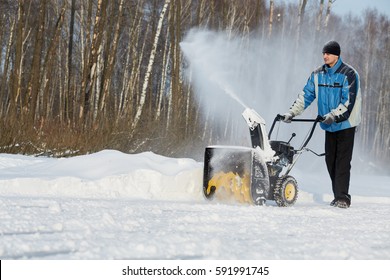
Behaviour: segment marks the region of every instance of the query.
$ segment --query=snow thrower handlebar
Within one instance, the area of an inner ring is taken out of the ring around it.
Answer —
[[[305,151],[309,151],[318,156],[323,156],[326,154],[318,154],[306,147],[312,137],[317,124],[319,122],[323,121],[324,119],[323,117],[318,115],[315,119],[292,119],[291,122],[314,122],[310,130],[306,139],[300,148],[296,150],[289,144],[290,140],[297,134],[293,133],[291,138],[290,138],[289,142],[277,141],[271,141],[271,135],[275,126],[276,122],[280,122],[284,119],[283,115],[278,114],[275,118],[271,127],[270,131],[268,135],[268,139],[269,139],[272,147],[276,149],[278,156],[282,158],[282,159],[287,157],[287,170],[284,175],[287,176],[297,161],[301,154]],[[286,160],[283,161],[286,162]],[[286,153],[287,150],[287,155]]]
[[[317,124],[317,123],[322,121],[325,119],[321,116],[319,115],[314,119],[291,119],[291,122],[313,122],[313,125],[306,140],[303,144],[301,148],[302,151],[307,145],[311,139],[312,137]],[[268,135],[268,139],[271,139],[271,135],[275,126],[276,122],[281,121],[284,119],[284,116],[280,114],[277,114],[272,124],[270,131]],[[318,154],[312,151],[314,154],[318,155]],[[318,156],[322,156],[322,153],[321,155]]]

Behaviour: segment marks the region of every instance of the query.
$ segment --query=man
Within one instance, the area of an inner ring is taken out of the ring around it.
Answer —
[[[292,118],[300,114],[317,98],[318,114],[324,118],[320,126],[326,131],[325,142],[325,159],[327,167],[332,183],[332,188],[334,195],[334,199],[330,205],[342,208],[348,208],[351,203],[351,197],[349,193],[349,188],[351,163],[354,141],[355,129],[361,120],[361,97],[359,76],[356,70],[343,62],[340,56],[341,50],[340,45],[335,41],[330,41],[324,45],[322,52],[325,64],[313,71],[302,91],[287,113],[284,114],[284,122],[291,122]]]

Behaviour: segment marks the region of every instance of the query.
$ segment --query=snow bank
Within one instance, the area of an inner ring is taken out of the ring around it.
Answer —
[[[149,152],[137,154],[127,154],[112,150],[106,150],[93,154],[68,158],[54,159],[4,154],[0,154],[0,195],[47,196],[93,198],[132,198],[170,200],[199,200],[203,198],[201,191],[202,181],[202,164],[190,159],[179,159],[169,158]]]

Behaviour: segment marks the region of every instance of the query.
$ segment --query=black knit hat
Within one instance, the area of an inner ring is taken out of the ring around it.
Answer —
[[[323,48],[322,53],[327,53],[332,54],[338,56],[340,56],[341,50],[340,45],[335,41],[330,41],[326,43]]]

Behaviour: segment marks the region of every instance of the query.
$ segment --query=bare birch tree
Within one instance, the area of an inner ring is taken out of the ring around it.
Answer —
[[[270,6],[269,21],[268,36],[269,38],[272,34],[273,19],[274,15],[274,0],[270,0]]]
[[[158,41],[159,39],[163,23],[164,17],[170,3],[170,0],[165,0],[163,7],[161,11],[158,23],[157,29],[155,34],[151,52],[144,80],[140,97],[139,103],[137,107],[135,116],[133,122],[132,128],[134,129],[137,125],[141,117],[142,111],[145,104],[146,94],[150,76],[153,69],[153,65],[156,53]]]
[[[120,31],[122,17],[123,11],[123,6],[124,0],[120,0],[118,10],[117,19],[114,32],[112,43],[110,46],[110,51],[108,55],[107,67],[106,68],[105,73],[105,77],[102,92],[102,96],[99,101],[99,110],[102,111],[106,105],[106,98],[109,93],[109,89],[111,82],[113,74],[114,66],[117,53],[118,43]]]
[[[331,10],[331,5],[337,0],[328,0],[326,13],[324,25],[324,28],[327,29],[329,21]]]
[[[14,32],[16,24],[16,19],[14,19],[11,26],[9,38],[8,42],[6,46],[6,50],[4,58],[5,62],[4,63],[3,71],[2,75],[0,91],[0,95],[3,99],[4,101],[1,107],[1,116],[3,116],[7,117],[8,112],[9,113],[8,109],[10,102],[12,102],[8,90],[7,92],[7,88],[9,88],[10,78],[8,78],[12,75],[9,72],[11,49],[15,32]]]
[[[25,107],[30,106],[30,114],[29,119],[32,123],[35,120],[36,114],[37,105],[40,82],[41,64],[41,58],[42,52],[44,31],[47,1],[45,0],[40,1],[39,16],[39,20],[37,33],[35,37],[36,37],[34,48],[33,58],[30,77],[28,87],[28,97],[25,101]]]
[[[67,3],[65,0],[59,14],[52,34],[50,38],[50,43],[47,50],[44,60],[42,68],[43,75],[41,79],[38,99],[39,97],[38,105],[41,109],[37,112],[41,117],[48,118],[50,111],[49,95],[50,89],[50,80],[52,77],[52,70],[55,64],[55,56],[60,37],[67,5]]]
[[[66,90],[66,94],[63,101],[64,104],[63,109],[65,110],[60,110],[60,118],[62,121],[64,117],[67,121],[69,121],[72,115],[73,110],[71,92],[71,86],[73,75],[72,67],[73,49],[75,20],[75,10],[76,0],[72,0],[71,5],[71,13],[70,20],[68,48],[67,70],[66,73],[67,79]]]
[[[25,8],[25,3],[23,0],[19,0],[18,4],[18,8],[16,24],[16,30],[15,28],[16,36],[15,60],[14,64],[11,79],[11,96],[9,106],[9,110],[10,114],[16,117],[17,113],[17,103],[20,95],[21,89],[22,72],[22,68],[23,58],[22,60],[24,50],[23,49],[23,42],[25,39],[24,16]]]
[[[139,68],[137,68],[142,60],[144,52],[144,44],[142,44],[141,51],[138,51],[141,39],[141,25],[143,13],[141,12],[141,8],[144,3],[140,0],[137,4],[135,11],[134,18],[129,26],[128,32],[129,34],[129,39],[127,43],[128,47],[127,49],[125,69],[123,75],[123,79],[121,91],[119,99],[117,117],[118,115],[118,122],[120,117],[128,116],[131,121],[132,111],[132,106],[133,94],[135,90],[135,80],[139,73]],[[144,33],[148,34],[148,30]]]
[[[91,102],[90,98],[93,94],[94,86],[96,81],[98,57],[100,53],[103,36],[104,25],[106,20],[106,11],[108,0],[98,0],[97,9],[94,26],[94,31],[92,39],[90,52],[88,55],[88,63],[89,64],[85,65],[81,89],[81,100],[79,118],[86,118],[90,108]]]
[[[299,46],[302,29],[302,23],[304,18],[305,10],[307,2],[307,0],[300,0],[299,4],[298,13],[298,19],[296,35],[296,48]]]

